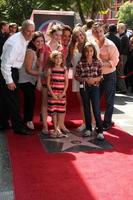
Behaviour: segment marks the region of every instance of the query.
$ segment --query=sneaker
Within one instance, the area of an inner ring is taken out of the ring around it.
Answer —
[[[114,122],[109,123],[111,124],[103,124],[103,130],[106,131],[112,128],[113,125],[114,127]]]
[[[86,130],[83,134],[82,136],[84,137],[88,137],[92,135],[92,132],[90,130]]]
[[[26,124],[29,129],[34,130],[34,125],[32,121],[28,121],[27,124]]]
[[[99,140],[104,140],[104,136],[103,133],[98,133],[97,138]]]
[[[85,124],[83,124],[77,128],[77,131],[81,132],[82,131],[86,128]]]

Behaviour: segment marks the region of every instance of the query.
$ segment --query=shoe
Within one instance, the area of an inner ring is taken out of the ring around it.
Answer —
[[[70,132],[67,128],[64,128],[60,130],[65,134],[71,133]]]
[[[68,136],[62,133],[58,133],[57,136],[57,138],[61,138],[68,137]]]
[[[40,113],[40,122],[44,121],[43,120],[42,113]]]
[[[120,94],[127,94],[127,91],[121,91]]]
[[[93,134],[92,133],[90,130],[86,130],[83,134],[82,136],[85,137],[89,137]]]
[[[27,135],[32,135],[32,132],[26,128],[23,128],[19,130],[14,130],[14,133],[18,134]]]
[[[0,131],[3,131],[10,128],[11,127],[7,126],[0,125]]]
[[[104,140],[104,136],[103,133],[98,133],[97,138],[99,140]]]
[[[2,125],[1,123],[0,126],[0,130],[3,131],[7,129],[10,129],[11,128],[9,124],[9,123]]]
[[[57,138],[69,137],[68,136],[67,134],[63,134],[61,130],[60,130],[58,127],[56,131],[55,131],[57,135]]]
[[[49,134],[48,130],[42,129],[41,133],[44,135],[48,135]]]
[[[77,128],[77,131],[81,132],[82,131],[86,128],[85,124],[83,124]]]
[[[109,123],[111,124],[103,124],[103,131],[106,131],[110,129],[110,127],[111,129],[113,125],[114,127],[114,122]]]
[[[32,121],[28,121],[26,124],[29,129],[34,130],[34,125]]]

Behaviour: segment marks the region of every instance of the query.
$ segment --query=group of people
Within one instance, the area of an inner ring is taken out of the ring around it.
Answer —
[[[35,26],[34,22],[30,20],[27,20],[22,23],[21,31],[14,34],[7,39],[3,46],[1,58],[0,87],[0,91],[1,95],[0,100],[0,124],[2,129],[8,128],[10,119],[14,132],[20,134],[32,134],[31,130],[35,129],[33,120],[35,103],[35,88],[41,90],[42,98],[40,111],[43,124],[42,133],[51,135],[49,137],[58,138],[67,137],[70,131],[66,127],[64,122],[65,118],[67,97],[66,93],[68,88],[69,80],[68,74],[70,67],[73,72],[72,85],[72,92],[76,92],[83,119],[83,124],[79,127],[78,131],[83,131],[81,136],[87,137],[92,135],[93,128],[95,128],[96,137],[100,140],[104,139],[103,131],[109,130],[112,126],[112,119],[114,104],[114,100],[116,88],[116,68],[118,65],[120,58],[120,51],[118,47],[112,39],[105,35],[104,27],[101,23],[90,20],[88,24],[88,29],[86,30],[80,25],[76,25],[73,30],[67,25],[53,25],[47,33],[49,40],[47,41],[42,32],[38,31],[35,32]],[[19,88],[24,93],[24,99],[23,120],[20,114],[19,103]],[[106,106],[103,119],[101,119],[100,98],[104,93]],[[47,122],[47,117],[49,114],[52,118],[54,129],[49,132]]]

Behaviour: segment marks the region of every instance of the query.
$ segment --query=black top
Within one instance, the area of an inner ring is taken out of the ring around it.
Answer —
[[[127,33],[123,33],[120,35],[121,45],[121,55],[127,55],[129,51],[129,39],[126,34]]]
[[[9,36],[7,33],[4,33],[0,32],[0,57],[2,53],[3,46],[5,42]]]
[[[115,35],[116,34],[111,33],[107,33],[106,36],[106,37],[112,41],[112,43],[113,41],[116,46],[120,54],[121,54],[121,42],[120,38]]]

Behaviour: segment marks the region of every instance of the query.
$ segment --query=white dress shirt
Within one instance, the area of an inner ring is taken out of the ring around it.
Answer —
[[[9,37],[9,38],[5,43],[3,47],[3,52],[1,58],[1,71],[4,78],[6,82],[6,84],[13,83],[13,80],[11,74],[11,68],[16,68],[20,69],[22,66],[24,61],[26,49],[27,47],[28,41],[26,41],[22,33],[20,32],[19,32]]]

